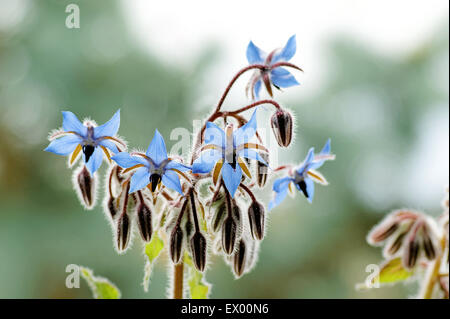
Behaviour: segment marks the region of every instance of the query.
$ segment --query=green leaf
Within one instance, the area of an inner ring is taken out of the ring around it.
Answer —
[[[413,272],[408,270],[403,267],[401,258],[395,258],[388,261],[381,265],[379,276],[379,284],[386,284],[393,283],[405,280],[412,276]]]
[[[119,289],[112,283],[108,279],[101,277],[94,276],[93,271],[86,267],[80,266],[81,274],[88,284],[93,294],[95,299],[118,299],[121,297],[121,293]]]
[[[193,265],[191,258],[185,253],[184,261],[185,265],[189,267],[189,277],[188,281],[190,296],[191,299],[207,299],[211,288],[211,284],[207,283],[204,278],[204,274],[198,271]]]
[[[152,271],[152,266],[154,262],[160,254],[164,246],[163,240],[158,236],[158,232],[154,232],[152,240],[149,243],[145,245],[145,253],[148,258],[144,270],[144,274],[143,283],[144,291],[147,292],[150,284],[150,279]]]

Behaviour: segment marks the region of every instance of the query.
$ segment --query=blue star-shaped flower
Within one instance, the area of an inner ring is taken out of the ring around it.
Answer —
[[[205,145],[201,148],[202,155],[194,161],[192,169],[193,173],[209,173],[213,169],[213,179],[214,185],[217,181],[218,177],[221,172],[225,186],[232,197],[233,197],[241,181],[243,171],[251,179],[251,175],[245,162],[242,158],[254,159],[267,165],[255,149],[267,151],[263,146],[255,143],[249,143],[249,140],[255,135],[257,127],[256,118],[256,109],[250,120],[246,124],[234,131],[231,124],[227,125],[225,131],[220,128],[212,122],[207,122],[205,132]]]
[[[172,160],[168,158],[165,143],[163,138],[156,128],[154,136],[145,154],[141,153],[131,153],[121,152],[111,158],[120,166],[127,169],[124,172],[137,169],[131,177],[129,193],[140,190],[148,186],[154,192],[161,182],[167,187],[176,191],[183,195],[182,189],[180,183],[177,173],[181,174],[186,171],[190,170],[190,167]]]
[[[326,180],[320,173],[314,170],[319,168],[328,160],[332,160],[336,157],[330,153],[331,149],[330,142],[329,138],[321,152],[317,155],[314,154],[314,148],[311,147],[303,163],[288,176],[274,180],[273,189],[275,192],[275,197],[269,204],[269,210],[270,210],[279,205],[285,198],[289,190],[292,191],[291,186],[292,182],[298,190],[300,190],[311,204],[314,196],[314,181],[325,185],[329,184]]]
[[[251,90],[253,99],[258,100],[262,83],[264,83],[268,92],[272,97],[272,91],[271,84],[273,84],[277,89],[290,87],[299,84],[293,75],[286,69],[280,66],[273,67],[276,63],[288,61],[295,55],[296,49],[296,38],[294,34],[289,39],[283,48],[275,50],[268,54],[263,51],[259,48],[251,41],[248,45],[246,53],[247,59],[250,64],[263,64],[267,67],[265,69],[256,71],[250,80],[248,88]]]
[[[101,165],[105,154],[109,160],[110,156],[109,150],[117,154],[120,150],[117,145],[125,146],[125,144],[115,137],[118,131],[120,124],[120,110],[118,110],[108,122],[100,126],[96,127],[94,123],[86,120],[84,125],[78,119],[72,112],[66,111],[62,112],[63,116],[63,121],[62,130],[58,131],[50,137],[51,142],[45,150],[46,151],[65,156],[71,154],[69,164],[72,165],[76,160],[82,150],[83,156],[86,166],[91,174],[95,173]]]

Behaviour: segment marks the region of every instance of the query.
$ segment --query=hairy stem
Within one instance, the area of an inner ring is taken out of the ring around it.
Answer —
[[[173,295],[173,299],[183,299],[183,289],[184,269],[184,264],[185,263],[181,262],[180,263],[174,266],[174,276]]]
[[[435,285],[439,279],[439,272],[441,267],[441,263],[445,249],[446,241],[446,237],[447,236],[443,235],[440,241],[441,248],[439,254],[433,263],[430,265],[431,269],[427,273],[424,280],[423,287],[421,294],[421,299],[431,299],[433,291]]]

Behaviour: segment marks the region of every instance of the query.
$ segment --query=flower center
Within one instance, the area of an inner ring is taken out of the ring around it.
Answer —
[[[153,193],[156,189],[158,185],[161,181],[161,175],[158,173],[153,173],[152,175],[151,173],[149,180],[151,184],[151,189]]]
[[[82,148],[84,155],[85,153],[86,163],[87,163],[95,150],[95,146],[91,145],[87,144],[89,145],[83,145]]]
[[[305,183],[303,174],[299,174],[296,170],[295,172],[294,179],[294,183],[298,186],[305,196],[305,197],[309,198],[309,195],[307,191],[306,183]]]

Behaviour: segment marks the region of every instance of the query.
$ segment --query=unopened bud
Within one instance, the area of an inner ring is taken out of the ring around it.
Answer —
[[[268,166],[263,163],[259,161],[257,161],[256,170],[257,168],[257,183],[260,188],[264,187],[266,183],[268,175]],[[269,155],[266,153],[260,153],[261,158],[268,164],[269,164]]]
[[[272,115],[271,120],[271,124],[273,132],[278,143],[282,147],[286,147],[290,144],[292,139],[293,123],[292,115],[288,112],[284,110],[279,109]]]
[[[256,201],[253,201],[249,207],[248,210],[248,216],[249,220],[250,228],[253,238],[258,240],[262,240],[264,236],[265,214],[264,206],[260,203]]]
[[[150,209],[145,203],[142,202],[138,205],[137,210],[137,219],[140,233],[143,240],[147,242],[150,242],[152,235],[152,213]]]
[[[220,205],[215,208],[214,213],[212,220],[212,230],[215,232],[217,232],[221,226],[226,216],[226,206],[225,202],[222,202]]]
[[[247,251],[245,242],[241,239],[238,244],[237,249],[233,256],[233,269],[236,276],[239,277],[244,273],[246,262]]]
[[[368,240],[370,244],[375,245],[380,243],[384,241],[394,233],[399,227],[399,223],[395,219],[390,216],[388,218],[383,221],[378,225],[370,232],[368,236]]]
[[[106,208],[110,215],[113,220],[117,214],[118,210],[117,205],[117,199],[111,196],[110,196],[106,203]]]
[[[119,252],[123,252],[127,249],[130,238],[130,230],[131,226],[129,218],[127,214],[123,213],[124,214],[121,214],[117,221],[117,247]]]
[[[386,250],[387,255],[393,256],[391,255],[393,255],[399,251],[403,244],[406,233],[401,233],[387,246],[385,252]]]
[[[94,207],[95,197],[95,183],[94,178],[89,172],[85,165],[81,170],[76,176],[76,181],[75,185],[80,199],[84,205],[87,209],[91,209]]]
[[[182,256],[184,235],[182,230],[180,226],[176,224],[172,231],[170,239],[170,254],[172,261],[177,265],[180,261]]]
[[[235,246],[237,235],[237,225],[233,217],[232,216],[228,216],[224,221],[224,222],[222,226],[222,247],[225,253],[229,255],[231,255],[233,252]]]
[[[428,233],[428,232],[425,227],[424,229],[423,238],[422,237],[423,248],[426,256],[429,261],[430,259],[430,261],[435,259],[437,254],[437,247],[435,247],[435,245],[432,239]]]
[[[206,256],[207,244],[206,239],[199,230],[193,236],[190,241],[190,244],[192,253],[193,261],[195,266],[199,271],[203,271],[205,269],[206,261]]]
[[[414,238],[408,242],[405,248],[407,248],[406,249],[403,256],[403,262],[404,266],[408,269],[413,269],[416,264],[418,258],[420,245],[419,244],[416,238]]]

